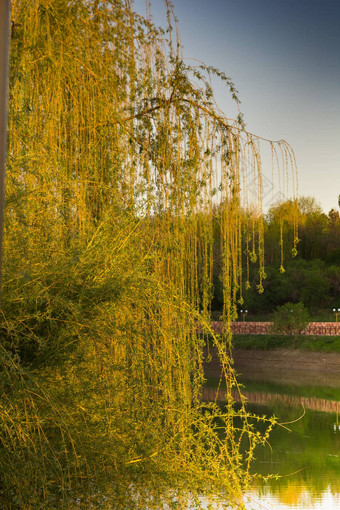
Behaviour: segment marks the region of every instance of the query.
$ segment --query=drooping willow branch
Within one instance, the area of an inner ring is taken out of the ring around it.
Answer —
[[[178,34],[174,38],[172,7],[167,2],[169,25],[166,32],[155,28],[150,19],[134,14],[130,1],[66,0],[13,0],[10,83],[9,145],[5,251],[5,298],[1,326],[6,345],[5,354],[16,359],[9,366],[3,357],[10,394],[5,401],[6,412],[0,415],[4,446],[0,451],[0,465],[8,497],[18,493],[28,508],[46,508],[46,501],[39,500],[41,493],[49,499],[48,506],[71,509],[84,502],[89,508],[107,504],[120,508],[161,508],[172,503],[174,493],[184,509],[195,496],[197,505],[202,491],[212,498],[223,489],[232,503],[241,504],[242,490],[250,479],[248,470],[256,444],[261,441],[243,404],[240,411],[235,408],[231,391],[237,382],[230,358],[230,326],[249,284],[249,265],[258,266],[258,290],[263,290],[264,264],[260,138],[246,131],[240,117],[232,122],[215,107],[209,76],[215,75],[224,81],[238,110],[239,103],[234,85],[225,74],[206,66],[198,70],[183,63]],[[204,345],[209,335],[222,365],[221,383],[226,387],[226,408],[202,402]],[[285,186],[288,169],[294,166],[290,147],[281,141],[274,147],[273,164]],[[209,324],[212,299],[219,284],[223,295],[224,335],[214,335]],[[21,376],[20,366],[36,367],[30,378]],[[216,419],[225,427],[223,440],[216,429]],[[247,441],[247,455],[240,451],[241,438]],[[42,405],[38,387],[46,397]],[[10,416],[16,416],[14,432]]]

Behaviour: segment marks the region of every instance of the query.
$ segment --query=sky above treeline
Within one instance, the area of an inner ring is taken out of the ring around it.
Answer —
[[[299,195],[316,197],[325,213],[338,206],[338,196],[340,192],[340,0],[172,0],[177,18],[184,58],[200,60],[225,72],[234,82],[241,101],[241,108],[248,131],[273,140],[284,139],[294,148],[299,172]],[[227,116],[232,116],[235,110],[225,88],[216,82],[214,89],[217,102]],[[165,12],[163,0],[153,0],[151,7],[154,24],[165,26]],[[135,9],[145,15],[144,0],[135,0]],[[264,160],[263,171],[266,179],[271,180],[271,169]]]

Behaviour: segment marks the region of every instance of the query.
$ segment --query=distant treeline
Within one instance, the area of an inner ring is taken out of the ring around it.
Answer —
[[[266,277],[263,282],[264,293],[259,293],[257,288],[259,281],[258,271],[250,258],[249,269],[249,280],[245,282],[243,294],[244,304],[239,308],[246,308],[252,313],[271,313],[276,307],[288,302],[302,302],[313,313],[327,309],[340,308],[340,216],[338,210],[333,209],[326,215],[322,210],[315,199],[310,197],[301,197],[297,203],[287,201],[279,205],[272,206],[264,218],[264,231],[265,249],[264,253]],[[212,304],[213,310],[219,310],[222,306],[222,289],[220,275],[219,260],[217,256],[214,268],[214,298]],[[298,222],[298,236],[297,253],[293,251],[296,218]],[[218,252],[218,228],[217,226],[215,247]],[[247,258],[248,254],[245,249],[242,254],[243,259]]]

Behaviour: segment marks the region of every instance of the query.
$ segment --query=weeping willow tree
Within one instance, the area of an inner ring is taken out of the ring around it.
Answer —
[[[261,177],[260,139],[246,131],[240,114],[235,120],[226,118],[215,104],[210,81],[213,75],[224,81],[238,108],[237,92],[229,78],[218,70],[202,65],[192,68],[183,62],[171,6],[167,3],[168,25],[166,32],[153,26],[149,14],[144,18],[134,12],[129,0],[12,0],[12,16],[9,131],[6,221],[1,329],[0,500],[3,507],[11,509],[68,508],[195,508],[216,498],[226,506],[242,506],[242,492],[250,484],[249,466],[257,444],[267,441],[267,434],[260,436],[244,405],[236,409],[231,392],[238,387],[230,355],[231,342],[230,327],[248,280],[241,268],[257,261],[261,292],[264,273],[263,226],[261,212]],[[216,402],[202,403],[199,393],[204,382],[203,347],[209,333],[219,354],[227,401],[223,410]],[[222,258],[224,337],[214,336],[209,323],[213,271],[214,215],[217,207]],[[282,183],[294,161],[290,147],[283,141],[271,145],[274,167],[282,169]],[[250,204],[248,182],[258,182],[258,204]]]

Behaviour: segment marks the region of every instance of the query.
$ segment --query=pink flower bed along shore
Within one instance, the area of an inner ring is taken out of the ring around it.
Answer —
[[[272,324],[271,322],[232,322],[231,325],[232,332],[236,334],[269,334]],[[340,322],[310,322],[306,330],[301,334],[310,335],[328,335],[333,336],[340,335]],[[217,333],[221,333],[222,323],[219,321],[213,321],[212,325],[214,329]]]

